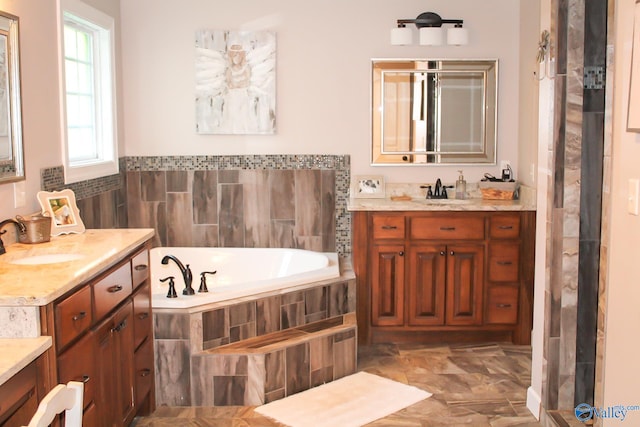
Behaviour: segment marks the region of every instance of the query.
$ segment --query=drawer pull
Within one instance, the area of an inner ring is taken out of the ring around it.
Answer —
[[[380,227],[384,230],[394,230],[398,228],[397,226],[392,226],[387,225]]]
[[[498,229],[503,230],[512,230],[513,228],[513,226],[511,225],[501,225],[503,226],[499,226]]]
[[[510,265],[514,264],[513,263],[512,261],[497,261],[497,265],[505,266]]]
[[[443,231],[455,231],[456,229],[457,228],[453,226],[450,226],[446,227],[440,227],[440,230]]]
[[[512,306],[512,304],[504,303],[500,303],[496,304],[496,307],[501,308],[511,308]]]
[[[147,368],[140,370],[140,377],[145,377],[151,374],[151,369]]]
[[[87,313],[84,311],[82,311],[76,315],[73,316],[72,319],[74,321],[80,320],[86,317]]]
[[[149,313],[148,312],[145,312],[138,314],[138,319],[141,320],[147,319],[149,317]]]
[[[123,286],[121,285],[115,285],[110,287],[106,290],[110,293],[116,293],[123,290]]]
[[[137,271],[143,271],[147,269],[149,267],[145,264],[141,264],[134,266],[134,268]]]
[[[112,332],[119,332],[126,328],[127,324],[127,323],[126,319],[125,319],[112,329]]]

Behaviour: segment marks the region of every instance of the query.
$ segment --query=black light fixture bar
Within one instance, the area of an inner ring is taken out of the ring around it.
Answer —
[[[415,24],[417,28],[430,27],[440,27],[444,24],[453,24],[457,27],[461,28],[463,24],[463,20],[459,19],[442,19],[441,16],[436,13],[430,12],[425,12],[420,14],[417,18],[413,19],[398,19],[397,22],[398,28],[402,28],[406,26],[406,24]]]

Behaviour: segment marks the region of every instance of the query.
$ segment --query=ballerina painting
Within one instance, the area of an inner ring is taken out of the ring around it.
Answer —
[[[200,134],[273,134],[275,130],[275,66],[276,50],[275,33],[268,31],[243,31],[201,30],[196,33],[196,131]]]

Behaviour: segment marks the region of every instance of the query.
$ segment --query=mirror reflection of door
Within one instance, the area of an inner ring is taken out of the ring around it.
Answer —
[[[372,125],[372,164],[450,164],[495,163],[496,141],[496,114],[497,60],[373,60]]]

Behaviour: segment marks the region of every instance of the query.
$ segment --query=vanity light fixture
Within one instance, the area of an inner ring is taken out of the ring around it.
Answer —
[[[415,19],[397,19],[397,28],[391,29],[391,45],[409,45],[413,43],[413,38],[412,29],[405,25],[414,23],[419,30],[419,44],[432,46],[437,45],[442,45],[445,40],[443,24],[453,24],[454,26],[446,31],[446,43],[450,45],[464,45],[468,44],[468,30],[463,27],[463,20],[459,19],[442,19],[438,14],[431,12],[423,12]]]

